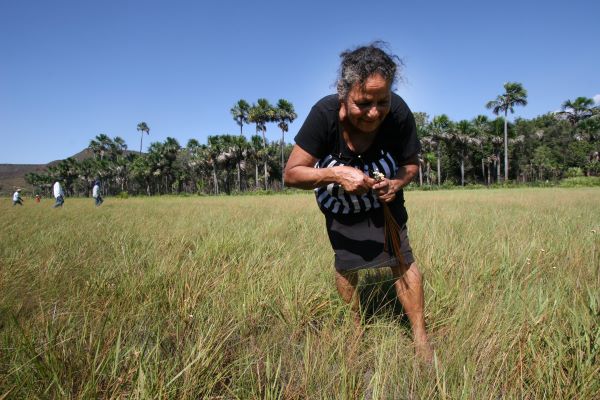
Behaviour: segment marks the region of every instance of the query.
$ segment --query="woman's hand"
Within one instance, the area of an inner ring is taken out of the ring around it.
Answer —
[[[384,178],[373,185],[373,190],[380,200],[387,203],[393,201],[396,197],[396,193],[401,190],[404,186],[408,185],[410,182],[418,172],[418,160],[416,154],[405,161],[405,165],[401,165],[395,177],[391,179]]]
[[[380,200],[386,203],[393,201],[396,197],[396,192],[401,189],[397,183],[397,180],[392,180],[385,178],[380,181],[375,183],[372,188],[373,190]]]
[[[361,195],[371,190],[376,183],[376,180],[368,176],[358,169],[346,166],[342,166],[338,167],[334,167],[336,175],[336,180],[343,188],[348,193],[357,195]]]

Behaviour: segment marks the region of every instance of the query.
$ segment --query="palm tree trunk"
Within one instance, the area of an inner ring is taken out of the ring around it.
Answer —
[[[482,179],[485,184],[485,167],[484,160],[483,156],[481,160],[482,174]]]
[[[423,181],[422,166],[421,160],[419,160],[419,179],[420,185],[422,188],[423,184]]]
[[[237,171],[238,187],[238,191],[241,192],[241,171],[240,162],[238,159],[237,166]]]
[[[504,129],[504,168],[505,172],[504,177],[504,181],[507,182],[508,180],[508,148],[507,127],[507,110],[505,110]]]
[[[427,183],[429,185],[431,185],[431,172],[430,163],[428,160],[426,164]]]
[[[140,145],[140,155],[142,154],[142,150],[143,136],[143,131],[141,132]]]
[[[461,169],[460,167],[461,173],[461,186],[464,186],[464,154],[462,154],[461,157]]]
[[[500,157],[499,153],[495,160],[496,164],[496,183],[500,183],[501,177]]]
[[[282,130],[281,149],[281,179],[282,191],[285,185],[284,180],[284,131]]]
[[[258,160],[256,160],[255,167],[255,184],[257,190],[259,187],[259,179],[258,164]]]
[[[213,178],[215,194],[218,195],[219,193],[218,181],[217,178],[216,167],[217,166],[213,165]]]
[[[268,173],[267,168],[268,168],[267,164],[267,160],[265,158],[264,167],[264,172],[265,186],[265,190],[268,190]]]
[[[265,190],[268,190],[268,185],[267,166],[268,158],[267,145],[265,133],[265,129],[262,129],[263,142],[264,150],[265,150],[264,169]]]
[[[438,144],[437,155],[437,176],[438,186],[442,185],[441,184],[441,166],[440,161],[441,155],[441,151]]]

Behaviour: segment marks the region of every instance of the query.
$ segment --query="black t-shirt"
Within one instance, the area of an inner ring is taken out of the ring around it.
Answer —
[[[343,165],[355,167],[371,177],[376,170],[389,178],[395,177],[400,167],[420,151],[420,143],[417,137],[414,117],[405,102],[397,95],[392,92],[390,111],[382,123],[373,143],[365,153],[358,154],[349,149],[342,135],[342,128],[339,118],[340,105],[337,95],[326,96],[314,105],[295,139],[297,145],[319,160],[314,168],[325,168]],[[348,223],[361,218],[372,210],[379,209],[381,205],[376,195],[371,192],[361,195],[348,194],[338,184],[330,184],[315,189],[316,200],[322,212],[344,220]],[[397,193],[396,199],[388,205],[400,226],[404,224],[408,217],[404,204],[403,191]]]
[[[295,142],[304,150],[319,160],[332,153],[352,157],[357,156],[347,146],[342,136],[342,128],[339,119],[339,113],[340,105],[338,96],[334,94],[324,97],[314,105],[295,138]],[[396,94],[392,92],[390,110],[383,122],[372,145],[366,153],[372,153],[381,150],[389,151],[401,165],[420,151],[420,143],[417,137],[416,125],[412,113],[402,98]]]

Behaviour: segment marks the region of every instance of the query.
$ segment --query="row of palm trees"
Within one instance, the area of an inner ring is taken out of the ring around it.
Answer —
[[[282,133],[280,145],[281,163],[281,170],[284,170],[285,159],[284,155],[285,139],[285,134],[289,129],[289,124],[293,122],[297,117],[293,104],[285,99],[279,99],[276,106],[272,106],[266,98],[259,98],[256,103],[251,105],[246,100],[241,99],[231,108],[230,112],[233,118],[240,127],[240,136],[243,136],[243,125],[252,123],[255,124],[256,131],[256,135],[262,134],[264,148],[267,149],[266,129],[268,123],[276,123]],[[268,173],[268,160],[265,158],[264,162],[265,190],[268,190],[268,181],[267,177]],[[284,185],[283,174],[281,180],[282,188]]]
[[[508,82],[504,84],[505,93],[499,95],[495,100],[489,101],[486,105],[487,108],[492,110],[494,114],[498,115],[503,112],[504,116],[504,164],[505,170],[504,179],[508,180],[508,118],[508,111],[514,114],[514,107],[518,105],[523,106],[527,105],[527,92],[520,83],[514,82]]]
[[[126,191],[136,193],[157,194],[201,191],[211,193],[241,191],[260,187],[259,164],[264,168],[263,189],[283,187],[283,172],[286,157],[291,151],[291,146],[285,144],[285,133],[289,131],[289,126],[297,117],[292,103],[280,98],[274,107],[267,99],[261,98],[252,106],[242,98],[229,111],[240,128],[240,136],[226,135],[209,136],[206,145],[201,144],[195,139],[191,139],[184,148],[174,138],[168,137],[164,143],[156,142],[151,143],[146,153],[142,153],[144,134],[149,135],[150,128],[147,122],[140,122],[137,126],[140,135],[140,150],[138,154],[129,152],[123,139],[118,136],[112,139],[105,134],[100,134],[90,141],[88,149],[92,157],[80,161],[70,158],[49,167],[48,172],[43,174],[31,173],[26,176],[27,182],[47,192],[54,179],[63,179],[68,193],[86,194],[95,179],[102,178],[105,193],[110,194]],[[266,137],[267,123],[276,123],[282,133],[280,143],[269,143]],[[256,125],[256,133],[248,141],[243,133],[243,126],[252,123]],[[235,189],[230,172],[237,169]],[[255,176],[251,179],[246,171],[254,166]],[[274,177],[280,177],[280,184],[274,185]]]
[[[219,135],[209,136],[205,145],[192,138],[184,147],[176,139],[169,137],[163,142],[151,142],[146,153],[142,152],[144,135],[149,135],[150,127],[145,121],[136,125],[140,135],[140,152],[131,152],[122,138],[100,134],[90,141],[88,148],[91,157],[80,160],[70,158],[53,165],[43,174],[28,174],[27,181],[40,190],[48,190],[54,179],[63,179],[68,193],[84,195],[88,194],[94,179],[102,179],[105,194],[128,192],[133,194],[198,193],[214,194],[240,192],[259,189],[278,189],[284,187],[283,171],[292,146],[285,143],[285,135],[289,130],[289,126],[297,117],[291,102],[281,98],[274,107],[264,98],[251,105],[241,98],[230,110],[231,116],[240,128],[239,135]],[[598,154],[600,150],[600,111],[591,99],[581,97],[563,102],[560,112],[546,114],[530,120],[517,118],[514,123],[508,123],[508,112],[513,113],[515,107],[527,105],[527,93],[520,83],[510,82],[504,85],[505,92],[485,105],[499,116],[492,120],[482,114],[470,120],[453,121],[445,114],[431,118],[425,113],[414,113],[423,150],[420,155],[419,184],[430,185],[479,183],[492,184],[512,179],[526,182],[565,176],[570,173],[594,175],[600,173]],[[268,123],[276,124],[281,131],[281,140],[269,142],[266,137]],[[243,127],[251,124],[255,124],[255,134],[246,140]],[[262,179],[258,170],[263,169]]]
[[[523,106],[527,104],[527,93],[520,83],[511,82],[504,84],[505,92],[486,104],[486,107],[502,117],[491,120],[482,114],[473,119],[453,122],[445,115],[439,115],[430,120],[426,113],[415,113],[419,134],[423,148],[421,157],[425,172],[420,171],[421,180],[424,174],[430,182],[432,175],[436,175],[437,185],[441,184],[442,175],[443,152],[459,163],[461,185],[465,185],[465,165],[469,162],[471,171],[478,161],[481,166],[481,174],[472,174],[481,178],[472,180],[487,183],[509,181],[509,165],[516,171],[511,175],[513,179],[529,180],[542,179],[552,170],[552,177],[564,176],[569,168],[578,169],[589,175],[599,174],[598,155],[600,148],[600,109],[591,98],[579,97],[573,101],[568,100],[563,103],[559,112],[551,113],[529,120],[518,118],[512,125],[508,121],[508,113],[514,113],[514,106]],[[437,173],[431,174],[431,163],[434,159],[437,164]],[[504,176],[499,172],[503,158],[504,164]],[[451,169],[453,163],[448,159],[447,164]]]

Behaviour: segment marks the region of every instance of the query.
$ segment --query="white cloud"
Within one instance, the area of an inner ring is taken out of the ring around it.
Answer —
[[[595,94],[597,95],[593,96],[593,101],[594,99],[595,104],[600,105],[600,94]]]

